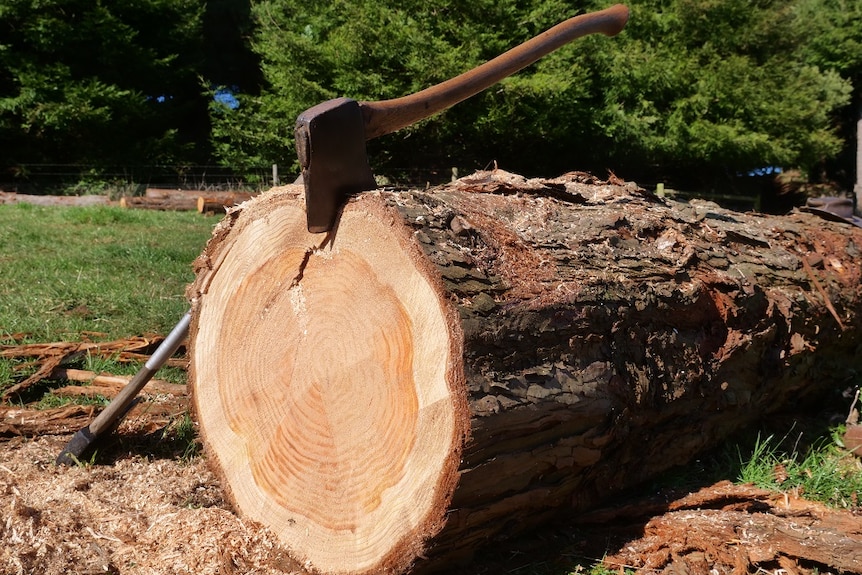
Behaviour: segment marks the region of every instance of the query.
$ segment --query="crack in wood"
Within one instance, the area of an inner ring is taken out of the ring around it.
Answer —
[[[289,289],[296,288],[304,277],[305,270],[309,262],[311,257],[317,249],[313,248],[307,248],[304,254],[303,259],[300,264],[298,272],[296,276],[292,280]]]

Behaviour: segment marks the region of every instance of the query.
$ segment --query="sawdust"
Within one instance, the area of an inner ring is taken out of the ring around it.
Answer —
[[[271,533],[239,518],[226,507],[220,489],[201,456],[187,463],[171,459],[150,459],[143,454],[122,457],[108,465],[58,467],[52,462],[68,438],[50,435],[32,440],[19,438],[6,443],[0,451],[0,572],[7,574],[84,574],[107,573],[169,575],[184,573],[205,574],[241,573],[272,574],[291,573],[286,556]]]
[[[69,437],[16,438],[0,446],[0,574],[97,574],[237,574],[283,575],[301,572],[270,531],[239,517],[228,508],[221,489],[202,456],[189,461],[133,451],[107,453],[106,462],[74,467],[58,467],[52,462]],[[781,569],[798,574],[862,572],[862,512],[835,510],[791,496],[723,482],[675,499],[655,498],[595,511],[580,518],[576,523],[554,528],[567,533],[562,541],[550,541],[540,534],[540,546],[522,541],[506,542],[504,552],[494,551],[491,558],[480,556],[467,567],[452,566],[450,573],[478,574],[506,572],[523,564],[550,564],[570,573],[576,563],[573,555],[602,558],[611,570],[625,566],[639,573],[779,573]],[[583,538],[575,553],[571,545],[591,526],[600,526],[587,546]]]

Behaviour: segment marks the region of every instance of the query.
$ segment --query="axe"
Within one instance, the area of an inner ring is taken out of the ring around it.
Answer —
[[[324,102],[306,110],[298,116],[295,131],[295,143],[304,183],[308,230],[313,233],[327,232],[332,229],[341,207],[351,194],[375,188],[376,184],[368,162],[365,144],[367,140],[391,133],[454,105],[484,90],[562,46],[582,36],[599,32],[612,37],[623,29],[629,17],[627,6],[618,4],[604,10],[573,17],[476,68],[432,87],[404,97],[376,102],[360,102],[347,98],[339,98]]]

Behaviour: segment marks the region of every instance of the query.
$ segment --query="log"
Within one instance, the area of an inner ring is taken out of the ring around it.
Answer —
[[[61,379],[69,381],[84,382],[89,385],[83,386],[67,386],[53,390],[55,395],[72,396],[82,395],[89,396],[100,395],[107,398],[112,398],[131,381],[132,376],[117,375],[101,373],[85,370],[66,368],[55,368],[50,375],[51,379]],[[182,384],[175,384],[164,380],[150,379],[143,390],[143,393],[156,394],[186,395],[186,386]]]
[[[252,198],[252,194],[248,193],[231,193],[229,194],[214,195],[210,194],[199,196],[197,200],[197,211],[202,214],[224,214],[227,207],[233,207]]]
[[[161,188],[146,188],[144,192],[144,197],[163,200],[168,198],[177,197],[183,198],[187,197],[191,194],[197,196],[198,191],[194,191],[190,192],[189,190]]]
[[[232,190],[205,190],[201,189],[193,190],[154,188],[146,188],[144,196],[151,199],[157,200],[178,199],[197,198],[203,196],[214,199],[216,201],[224,201],[235,198],[246,196],[253,196],[250,192],[241,191],[236,189]]]
[[[120,206],[124,208],[133,209],[143,209],[165,211],[192,211],[197,210],[197,195],[189,195],[174,197],[154,198],[146,196],[125,196],[120,199]]]
[[[301,186],[277,187],[232,211],[219,223],[195,266],[196,277],[187,294],[194,310],[190,336],[190,393],[206,451],[237,512],[272,529],[298,564],[313,572],[357,574],[439,569],[490,541],[508,537],[555,518],[593,508],[620,492],[687,460],[772,412],[818,398],[861,367],[860,229],[797,212],[785,217],[735,213],[708,202],[668,201],[613,177],[608,183],[580,173],[533,181],[495,169],[426,191],[370,191],[351,200],[331,235],[307,233]]]
[[[66,196],[44,195],[34,195],[22,194],[15,192],[0,191],[0,205],[9,204],[16,204],[23,203],[44,206],[81,206],[110,205],[111,203],[109,196],[102,195]]]
[[[232,207],[251,198],[255,195],[249,192],[231,191],[173,190],[167,189],[147,188],[144,196],[125,196],[120,199],[120,206],[126,208],[159,210],[168,211],[190,211],[195,210],[202,214],[209,213],[224,213],[225,207]]]

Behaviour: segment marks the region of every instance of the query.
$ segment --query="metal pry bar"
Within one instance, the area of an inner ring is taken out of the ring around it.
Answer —
[[[132,407],[139,392],[176,351],[188,334],[191,320],[190,310],[181,319],[146,362],[130,381],[97,417],[87,426],[76,432],[56,459],[57,464],[73,465],[77,463],[84,452],[103,435],[115,427],[125,416]]]

